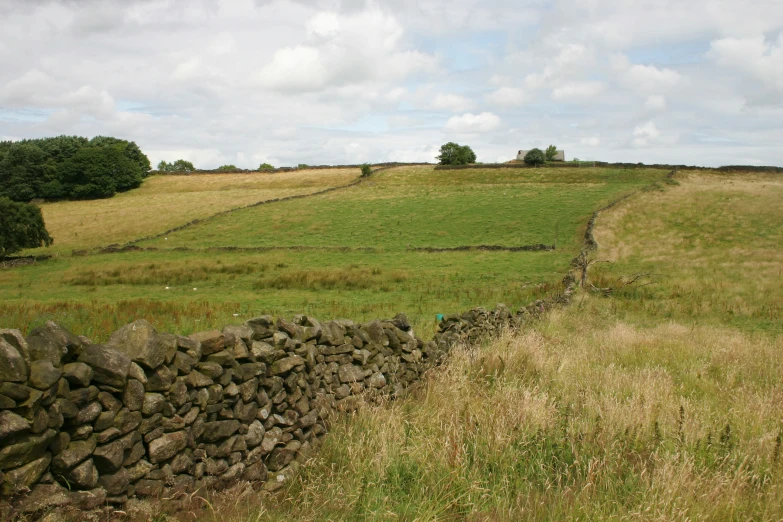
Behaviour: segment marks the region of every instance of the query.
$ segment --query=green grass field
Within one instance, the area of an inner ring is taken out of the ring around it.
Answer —
[[[436,314],[461,312],[476,306],[492,307],[500,301],[516,308],[544,295],[560,281],[578,250],[585,224],[594,209],[665,176],[665,171],[585,169],[485,169],[466,171],[434,171],[432,167],[405,167],[382,171],[357,186],[326,194],[236,211],[159,238],[138,243],[149,251],[71,256],[59,251],[54,258],[34,265],[0,272],[0,324],[27,330],[51,319],[76,332],[102,340],[123,324],[144,317],[161,330],[184,333],[235,323],[265,313],[289,317],[303,312],[322,319],[345,318],[363,321],[407,312],[423,337],[433,333]],[[205,201],[217,201],[215,183],[230,191],[230,181],[220,175],[177,177],[176,186],[181,192],[189,178],[194,184],[189,196],[193,212],[203,218],[203,209],[197,205],[201,187]],[[276,191],[302,190],[303,175],[310,190],[350,182],[343,171],[322,171],[325,179],[316,183],[317,174],[290,175],[289,186],[283,178],[274,178]],[[556,251],[530,252],[489,251],[425,252],[414,249],[487,245],[517,246],[541,243],[552,245],[558,236]],[[143,188],[153,210],[169,199],[174,181],[152,179]],[[146,213],[144,219],[113,238],[117,244],[162,231]],[[98,247],[113,228],[108,216],[98,229],[84,232],[80,245]],[[62,203],[73,213],[89,215],[94,207],[129,205],[110,201]],[[49,213],[47,223],[57,230],[56,214]],[[279,250],[213,250],[218,247]],[[167,215],[166,226],[178,225]],[[181,215],[181,222],[189,222],[190,215]],[[125,213],[117,212],[118,219],[124,222]],[[234,182],[249,182],[246,175]]]

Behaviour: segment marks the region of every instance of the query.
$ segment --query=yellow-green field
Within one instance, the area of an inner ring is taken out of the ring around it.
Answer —
[[[264,313],[289,317],[304,312],[322,319],[345,318],[361,321],[407,313],[422,336],[433,334],[436,314],[460,312],[475,306],[492,307],[500,301],[516,308],[544,295],[559,283],[580,246],[585,224],[595,209],[665,177],[667,171],[598,169],[483,169],[464,171],[435,171],[432,166],[395,168],[378,172],[358,185],[324,194],[238,210],[136,245],[149,250],[104,254],[91,250],[86,255],[72,256],[63,251],[48,261],[0,272],[0,325],[28,330],[50,319],[73,331],[101,341],[126,322],[145,317],[161,330],[184,333],[236,323]],[[78,228],[82,243],[65,241],[68,246],[97,247],[110,242],[123,244],[188,222],[237,205],[236,198],[223,198],[222,192],[256,191],[254,199],[348,184],[358,176],[357,172],[324,170],[286,174],[212,175],[149,178],[139,190],[111,200],[59,203],[60,213],[46,212],[46,222],[59,244],[58,230],[68,229],[73,216],[89,216],[111,207],[94,228]],[[429,251],[425,249],[493,245],[505,247],[558,243],[555,251]],[[176,206],[177,218],[160,210]],[[141,207],[139,221],[127,217]]]
[[[88,201],[67,201],[41,204],[47,230],[56,240],[52,248],[35,250],[29,253],[52,254],[68,254],[73,250],[99,247],[160,233],[198,218],[210,216],[222,211],[266,200],[301,194],[307,194],[335,186],[345,185],[359,176],[359,169],[331,169],[327,170],[307,170],[278,173],[223,174],[217,175],[158,175],[146,179],[141,188],[119,194],[109,199]]]

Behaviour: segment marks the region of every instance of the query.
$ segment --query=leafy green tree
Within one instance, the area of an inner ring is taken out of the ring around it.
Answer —
[[[160,172],[178,172],[187,173],[192,172],[196,169],[191,162],[181,159],[179,159],[171,163],[165,162],[167,161],[162,161],[158,164],[157,169]]]
[[[138,165],[142,173],[142,177],[146,177],[151,169],[151,165],[147,156],[143,153],[135,142],[129,142],[116,138],[110,137],[98,136],[89,141],[90,146],[107,147],[114,147],[121,151],[123,155]]]
[[[0,258],[27,248],[34,248],[51,245],[53,240],[46,230],[42,214],[40,208],[30,204],[14,202],[7,198],[0,197]]]
[[[37,145],[30,143],[20,143],[8,150],[0,164],[0,194],[5,196],[15,201],[28,201],[39,196],[41,184],[53,177],[54,173],[45,167],[45,154]]]
[[[476,156],[472,149],[468,146],[460,146],[458,143],[450,142],[441,146],[440,150],[440,154],[436,157],[441,165],[464,165],[474,163],[476,162]]]
[[[370,165],[366,163],[361,166],[361,177],[369,177],[372,173],[372,169]]]
[[[308,169],[309,167],[309,165],[303,163],[299,163],[297,167],[299,169]]]
[[[544,152],[537,148],[535,148],[529,151],[528,151],[524,158],[524,163],[528,165],[535,166],[543,165],[545,162],[545,157]]]
[[[258,170],[261,171],[263,171],[274,170],[274,166],[268,163],[263,163],[259,166]]]
[[[117,191],[123,191],[138,187],[142,181],[142,174],[139,165],[126,156],[116,148],[110,147],[99,148],[93,147],[88,147],[80,150],[61,167],[63,181],[68,187],[68,196],[74,199],[91,199],[112,197]]]
[[[217,168],[217,170],[221,172],[236,172],[240,170],[239,168],[234,165],[223,165]]]
[[[552,161],[554,160],[556,155],[557,155],[557,149],[555,145],[551,145],[549,146],[548,146],[545,152],[545,158],[547,162]]]

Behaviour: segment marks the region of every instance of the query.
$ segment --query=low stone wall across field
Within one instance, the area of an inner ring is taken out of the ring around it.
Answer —
[[[104,344],[95,344],[50,322],[25,337],[17,330],[0,330],[0,518],[7,519],[15,513],[32,513],[66,505],[87,510],[108,504],[122,505],[132,496],[158,497],[179,491],[189,493],[204,487],[221,488],[241,479],[258,483],[270,491],[279,487],[316,448],[335,412],[355,410],[359,400],[397,396],[420,380],[425,371],[440,363],[456,343],[473,341],[519,325],[557,301],[540,301],[514,314],[502,304],[490,312],[480,308],[444,318],[433,340],[417,339],[403,313],[391,320],[356,324],[347,320],[322,322],[302,315],[291,321],[264,316],[215,331],[197,333],[187,337],[158,332],[144,319],[122,327]],[[559,299],[571,299],[573,280]]]

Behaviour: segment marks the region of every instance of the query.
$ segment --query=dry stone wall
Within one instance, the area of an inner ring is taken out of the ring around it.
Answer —
[[[106,344],[96,344],[51,322],[23,336],[18,330],[0,330],[0,519],[16,512],[30,513],[65,505],[87,510],[109,504],[122,505],[131,497],[171,495],[172,491],[192,492],[204,487],[221,488],[241,479],[257,483],[270,491],[278,488],[317,447],[334,413],[354,410],[360,400],[397,396],[421,379],[425,371],[441,362],[455,343],[475,340],[521,324],[551,304],[540,301],[514,314],[502,304],[490,312],[480,308],[444,318],[434,339],[425,342],[415,337],[405,314],[390,320],[356,324],[346,319],[321,323],[312,317],[298,316],[291,321],[264,316],[218,330],[183,336],[157,332],[146,320],[135,321],[114,333]]]

